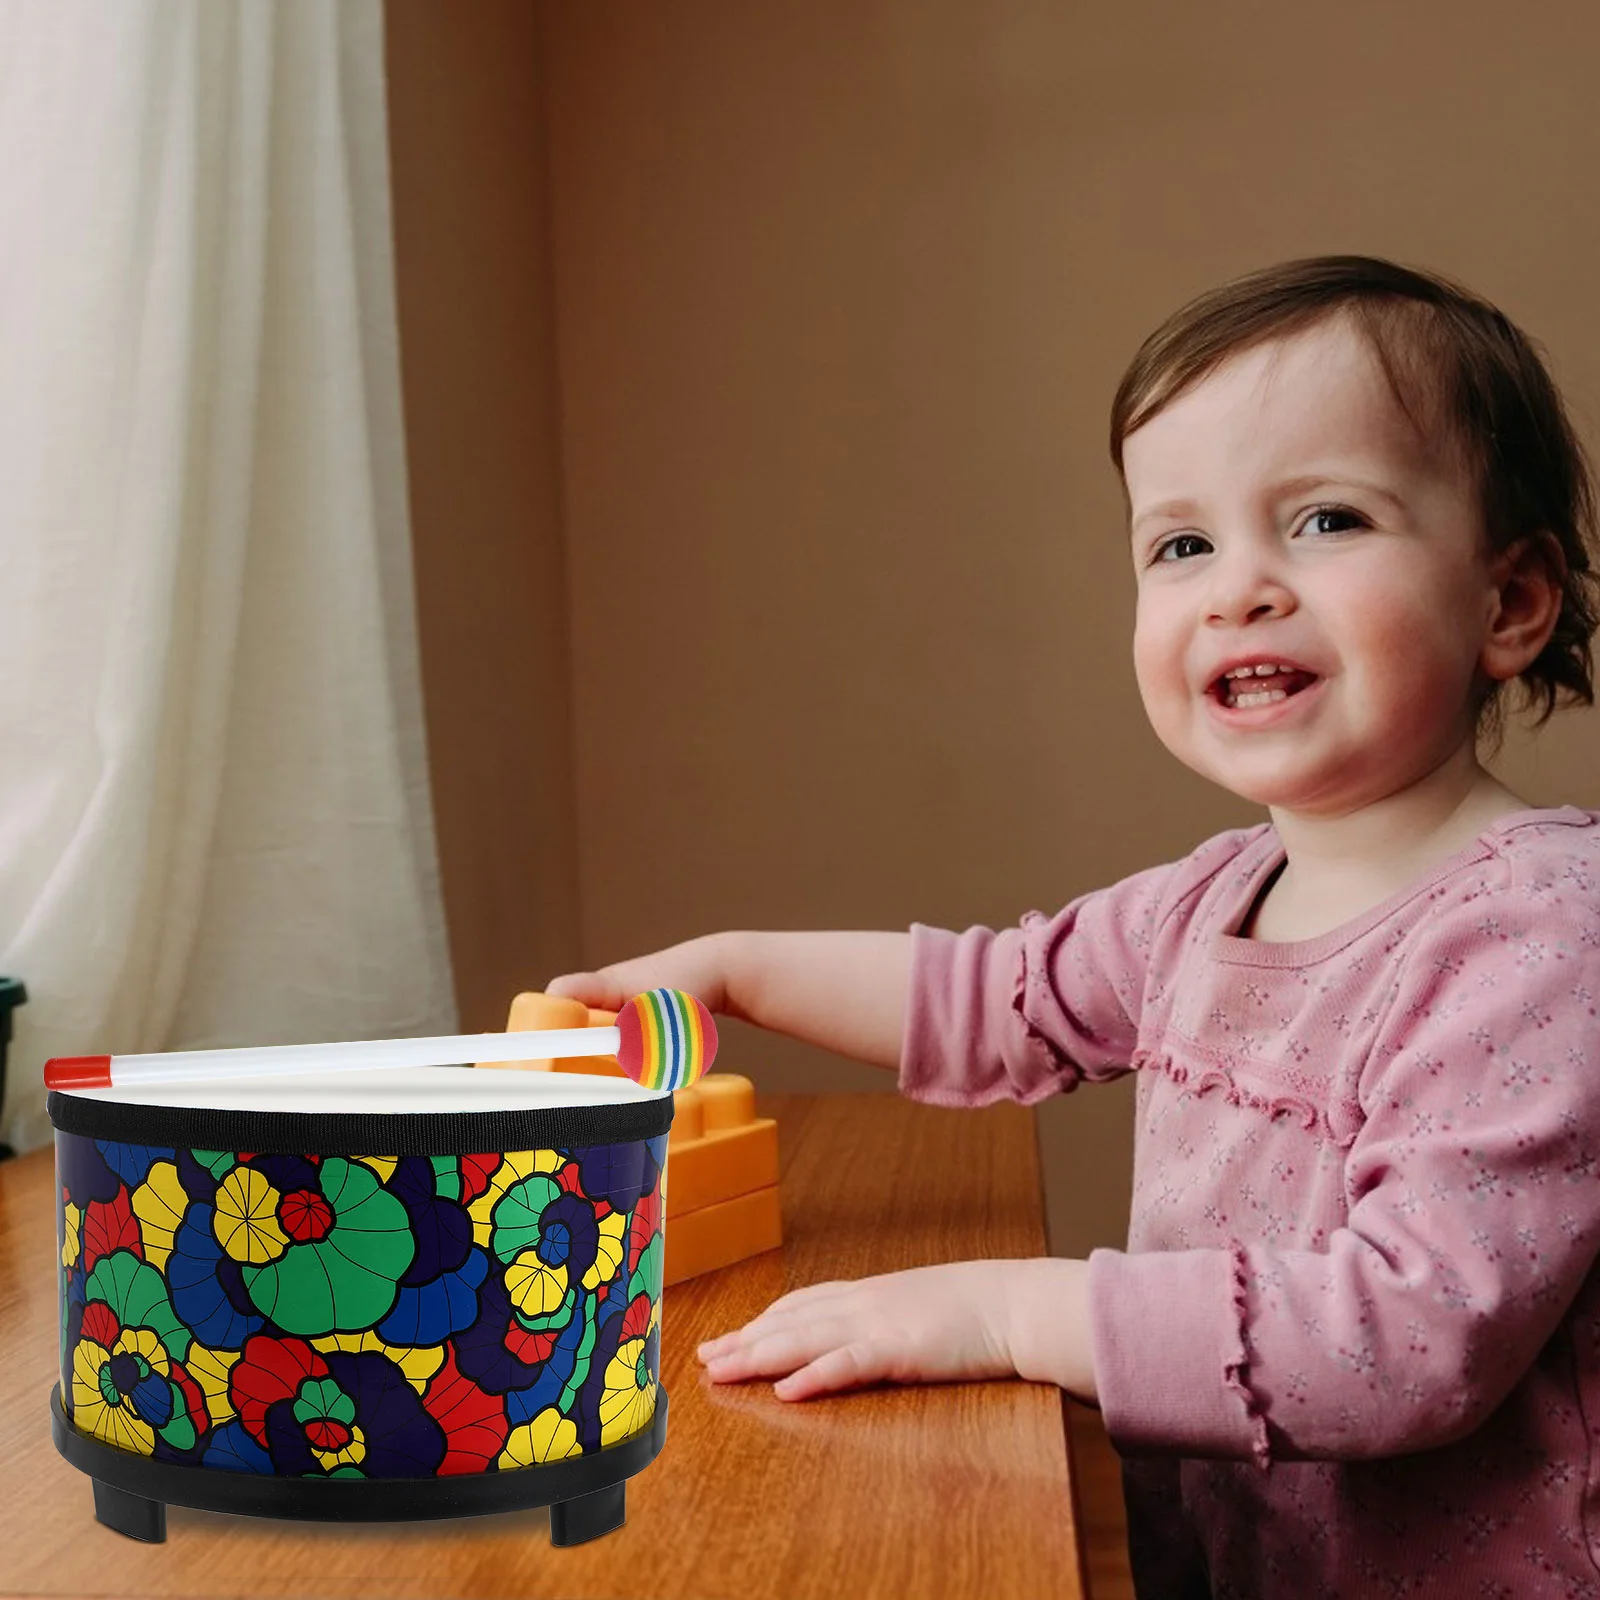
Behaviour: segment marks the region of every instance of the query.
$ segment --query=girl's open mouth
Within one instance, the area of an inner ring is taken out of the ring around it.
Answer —
[[[1280,673],[1220,678],[1212,685],[1211,694],[1222,704],[1229,707],[1247,707],[1273,703],[1292,697],[1316,681],[1316,674],[1297,670]]]
[[[1212,685],[1207,695],[1229,722],[1259,723],[1276,719],[1290,703],[1296,702],[1323,681],[1316,674],[1295,670],[1285,673],[1275,673],[1235,678],[1219,678]]]

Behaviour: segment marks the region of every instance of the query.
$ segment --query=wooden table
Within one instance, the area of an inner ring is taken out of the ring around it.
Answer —
[[[169,1507],[167,1543],[147,1546],[112,1532],[93,1520],[91,1482],[60,1458],[51,1442],[47,1401],[57,1362],[53,1168],[49,1150],[0,1164],[0,1594],[34,1596],[243,1596],[658,1597],[662,1600],[832,1600],[836,1597],[1082,1596],[1082,1580],[1060,1391],[1018,1381],[877,1390],[801,1403],[777,1401],[768,1384],[710,1386],[693,1355],[698,1341],[744,1322],[782,1292],[814,1282],[978,1256],[1015,1257],[1044,1252],[1043,1208],[1032,1113],[1009,1105],[958,1113],[871,1093],[766,1098],[761,1112],[779,1119],[785,1247],[664,1291],[662,1364],[671,1412],[664,1455],[628,1483],[628,1521],[620,1531],[572,1549],[550,1546],[546,1510],[407,1524],[302,1524]]]

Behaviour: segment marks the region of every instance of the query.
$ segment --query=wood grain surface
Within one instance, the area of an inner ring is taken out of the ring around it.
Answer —
[[[672,1407],[664,1455],[628,1483],[628,1522],[619,1532],[569,1550],[550,1547],[546,1510],[407,1524],[302,1524],[169,1507],[166,1544],[140,1545],[94,1522],[90,1481],[59,1458],[49,1438],[48,1399],[57,1359],[53,1170],[48,1150],[0,1165],[0,1594],[52,1596],[238,1596],[659,1597],[663,1600],[832,1600],[836,1597],[1079,1596],[1083,1593],[1061,1395],[1050,1387],[1011,1382],[884,1389],[795,1404],[775,1400],[769,1385],[710,1386],[693,1357],[697,1341],[740,1324],[791,1287],[948,1260],[1042,1254],[1045,1243],[1033,1115],[1011,1105],[961,1113],[914,1105],[890,1093],[764,1098],[760,1112],[779,1119],[785,1247],[664,1291],[662,1365]]]

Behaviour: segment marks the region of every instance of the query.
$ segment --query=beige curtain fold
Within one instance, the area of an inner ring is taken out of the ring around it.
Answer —
[[[0,799],[0,972],[25,979],[0,1134],[22,1150],[49,1138],[40,1071],[48,1055],[451,1031],[455,1021],[424,757],[396,346],[380,0],[0,0]]]

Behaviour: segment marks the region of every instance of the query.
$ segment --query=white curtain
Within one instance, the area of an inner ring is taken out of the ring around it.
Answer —
[[[450,1032],[455,1024],[425,770],[399,402],[380,0],[0,0],[0,974],[24,979],[1,1135],[23,1150],[49,1139],[40,1068],[49,1055]]]

